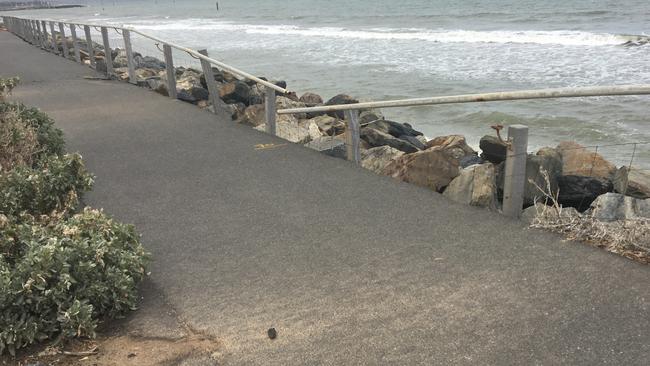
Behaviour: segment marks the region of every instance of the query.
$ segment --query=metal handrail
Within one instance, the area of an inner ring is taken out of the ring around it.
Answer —
[[[636,85],[597,86],[562,88],[556,88],[502,92],[472,94],[393,100],[324,106],[296,108],[278,110],[277,114],[287,114],[317,112],[347,111],[376,108],[388,108],[461,103],[502,101],[559,98],[632,95],[650,95],[650,84],[640,84]]]
[[[250,80],[283,94],[287,94],[289,91],[272,83],[255,76],[251,74],[202,54],[194,50],[162,39],[130,27],[106,25],[77,22],[69,22],[49,19],[16,18],[18,19],[43,21],[61,23],[69,25],[96,27],[103,27],[122,30],[127,30],[159,43],[164,44],[181,51],[186,52],[198,59],[204,60],[240,77]]]

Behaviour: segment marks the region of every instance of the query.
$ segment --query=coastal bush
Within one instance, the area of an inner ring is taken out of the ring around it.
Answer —
[[[7,351],[12,354],[21,347],[56,336],[58,341],[73,337],[92,337],[99,320],[105,317],[114,317],[135,308],[137,296],[136,289],[145,274],[148,258],[133,227],[115,221],[100,211],[87,208],[78,213],[79,196],[92,188],[93,176],[86,170],[80,154],[65,154],[63,135],[46,114],[21,104],[5,103],[1,96],[16,85],[0,79],[0,355]]]
[[[5,349],[13,354],[15,350],[37,341],[57,335],[62,338],[87,336],[92,337],[100,317],[105,316],[113,317],[135,308],[137,297],[136,285],[144,276],[148,258],[132,225],[118,223],[99,210],[86,209],[66,219],[51,217],[45,219],[23,214],[18,217],[0,215],[0,355]]]

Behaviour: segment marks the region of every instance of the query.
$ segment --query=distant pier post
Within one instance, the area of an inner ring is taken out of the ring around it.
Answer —
[[[505,167],[504,178],[503,214],[510,217],[519,218],[522,214],[526,179],[526,168],[528,135],[528,127],[523,125],[512,125],[508,127],[508,144]]]
[[[46,49],[49,48],[49,43],[48,34],[45,21],[41,21],[42,32],[43,36],[43,42],[42,46]]]

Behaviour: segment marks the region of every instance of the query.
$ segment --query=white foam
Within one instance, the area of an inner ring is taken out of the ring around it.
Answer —
[[[388,28],[352,29],[336,27],[302,27],[291,25],[264,25],[242,24],[205,19],[185,19],[172,21],[166,20],[154,20],[137,22],[129,25],[145,30],[191,30],[238,31],[250,34],[283,35],[293,36],[369,40],[415,40],[444,43],[464,43],[531,44],[581,46],[598,46],[619,45],[629,40],[629,36],[619,35],[614,34],[564,30],[550,31],[527,30],[523,31],[489,31],[455,30],[440,29],[436,30],[413,28]]]

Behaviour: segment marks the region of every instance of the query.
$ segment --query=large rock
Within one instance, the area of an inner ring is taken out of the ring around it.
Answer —
[[[624,166],[619,169],[615,174],[613,179],[614,189],[619,193],[636,198],[642,199],[646,199],[650,198],[650,171],[643,171],[635,168],[631,168]]]
[[[326,115],[315,117],[309,120],[316,123],[316,124],[324,134],[329,135],[337,135],[341,134],[345,132],[346,126],[344,122],[334,117]]]
[[[482,152],[481,157],[486,160],[495,164],[498,164],[506,160],[507,150],[507,145],[500,140],[496,136],[486,135],[480,139],[479,146]]]
[[[453,179],[444,191],[443,195],[457,202],[470,205],[495,209],[497,201],[497,191],[495,169],[494,165],[490,163],[475,165],[468,168],[461,170],[459,176]]]
[[[450,135],[448,136],[443,136],[437,137],[427,142],[426,148],[431,148],[437,146],[449,151],[455,158],[460,160],[464,157],[469,156],[476,156],[477,153],[466,143],[464,136],[458,135]]]
[[[239,81],[235,81],[222,85],[219,89],[219,95],[221,99],[225,102],[229,104],[238,103],[243,103],[249,105],[250,88],[245,82]]]
[[[162,79],[159,77],[156,77],[147,79],[148,87],[150,88],[156,92],[165,96],[169,96],[169,92],[166,79]]]
[[[650,199],[642,200],[616,193],[607,193],[598,197],[591,205],[591,213],[593,217],[602,221],[630,220],[639,219],[650,219]]]
[[[401,180],[410,183],[437,191],[441,191],[444,188],[456,177],[460,174],[458,162],[449,152],[440,147],[433,147],[433,148],[401,156],[396,159],[387,165],[381,173]]]
[[[389,134],[383,132],[379,130],[372,128],[365,127],[361,129],[360,134],[361,139],[368,143],[368,145],[372,147],[385,146],[389,146],[407,153],[413,153],[419,151],[417,147],[406,141],[395,137]]]
[[[294,143],[305,144],[311,141],[311,135],[307,126],[301,125],[295,119],[289,122],[281,121],[276,121],[276,134],[277,136]],[[265,126],[266,125],[262,124],[254,128],[260,131],[265,131]]]
[[[381,146],[361,151],[361,166],[376,173],[381,174],[385,167],[391,162],[405,153],[389,146]]]
[[[288,109],[303,108],[307,106],[304,103],[292,100],[286,97],[282,96],[278,96],[276,99],[276,110]],[[290,115],[298,119],[306,119],[307,115],[304,113],[297,113]],[[279,115],[282,116],[287,116],[285,115]]]
[[[408,125],[397,122],[386,120],[378,120],[371,123],[367,124],[366,128],[371,128],[393,136],[398,138],[401,136],[413,136],[413,137],[422,135],[422,133],[413,129]]]
[[[143,68],[139,68],[135,70],[135,71],[137,79],[141,80],[145,80],[147,79],[158,75],[157,71],[150,69]]]
[[[212,67],[212,71],[214,76],[214,80],[220,85],[226,82],[226,80],[222,71],[215,67]],[[207,81],[203,72],[201,72],[200,75],[200,82],[202,86],[203,87],[207,89]],[[238,80],[233,80],[236,81]]]
[[[305,145],[307,147],[325,154],[334,157],[338,158],[345,159],[347,154],[346,149],[345,142],[340,139],[329,136],[322,136],[314,139]]]
[[[340,94],[333,97],[324,104],[328,106],[332,105],[353,104],[359,103],[359,101],[355,99],[348,95]],[[344,112],[342,111],[338,111],[334,112],[330,112],[326,114],[336,118],[341,119],[345,119]]]
[[[265,123],[265,106],[261,104],[253,105],[247,107],[244,111],[240,119],[239,118],[239,123],[246,124],[251,126],[256,127]]]
[[[558,152],[552,149],[542,149],[535,155],[528,155],[526,165],[526,176],[524,198],[524,205],[532,205],[538,200],[545,199],[544,194],[536,187],[538,186],[546,190],[547,188],[547,183],[542,172],[546,172],[548,175],[551,191],[554,196],[558,190],[558,179],[562,174],[562,162],[561,157]]]
[[[162,70],[166,68],[166,64],[162,61],[154,57],[148,56],[141,56],[139,55],[134,57],[134,63],[136,68],[144,68],[156,70]]]
[[[565,207],[573,207],[577,209],[581,212],[589,208],[593,201],[599,196],[612,191],[613,187],[611,182],[608,179],[571,175],[558,176],[557,180],[559,193],[558,198],[559,203]]]
[[[559,212],[553,207],[538,202],[534,205],[523,210],[521,217],[521,220],[529,224],[533,224],[538,217],[552,220],[556,220],[560,219],[564,222],[568,222],[580,219],[581,215],[574,207],[561,207]]]
[[[201,73],[198,70],[190,69],[182,69],[182,73],[177,76],[177,89],[178,99],[184,101],[196,104],[200,101],[209,99],[209,94],[207,89],[202,87],[200,80]]]
[[[368,110],[364,110],[360,111],[359,116],[359,123],[362,124],[367,124],[376,121],[385,119],[382,113],[377,110],[371,109],[366,109]]]
[[[323,104],[323,100],[321,96],[317,94],[308,92],[304,94],[299,98],[299,101],[305,104],[306,106],[311,107]]]
[[[400,139],[408,142],[420,150],[422,150],[426,149],[426,147],[424,143],[417,138],[413,136],[407,135],[402,135],[397,137]]]
[[[588,176],[602,178],[611,179],[616,170],[616,166],[603,158],[600,154],[591,151],[576,142],[567,141],[559,144],[557,148],[562,157],[563,163],[563,174],[568,175],[573,175]]]

